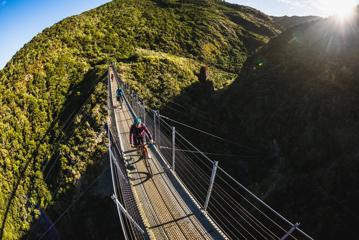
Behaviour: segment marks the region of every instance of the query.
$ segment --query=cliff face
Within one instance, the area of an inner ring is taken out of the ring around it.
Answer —
[[[212,81],[216,89],[222,89],[234,80],[248,56],[280,32],[267,16],[251,8],[214,1],[120,1],[115,1],[83,14],[65,19],[36,36],[17,53],[0,73],[0,129],[1,133],[0,172],[0,227],[4,239],[18,239],[25,236],[36,239],[47,229],[47,225],[40,221],[45,215],[53,221],[73,202],[65,218],[57,224],[55,234],[65,239],[78,238],[96,239],[102,237],[114,238],[118,232],[107,230],[117,228],[117,221],[112,203],[103,195],[95,194],[87,188],[106,165],[106,137],[102,128],[106,118],[106,89],[105,72],[109,62],[117,62],[133,88],[137,87],[142,96],[151,102],[151,106],[161,106],[197,80],[195,73],[201,65],[209,65],[213,75]],[[102,205],[101,213],[95,206]],[[99,216],[107,217],[108,221],[104,221]]]

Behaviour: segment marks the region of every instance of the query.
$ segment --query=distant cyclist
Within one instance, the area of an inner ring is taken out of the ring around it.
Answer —
[[[124,98],[124,92],[122,88],[118,87],[118,89],[116,91],[116,97],[118,102],[120,103],[122,109],[122,105]]]
[[[137,117],[138,118],[135,118],[134,122],[130,129],[130,141],[131,147],[135,147],[139,150],[140,147],[144,147],[145,145],[145,137],[147,136],[152,144],[153,143],[152,136],[148,129],[147,128],[142,122],[141,118]]]

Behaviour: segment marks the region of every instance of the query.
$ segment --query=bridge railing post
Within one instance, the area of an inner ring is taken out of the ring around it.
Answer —
[[[157,133],[156,135],[157,130],[156,117],[157,113],[156,112],[158,111],[153,111],[153,137],[154,141],[157,141],[157,135],[156,137]]]
[[[142,103],[142,111],[143,121],[146,126],[146,110],[145,105],[146,104]]]
[[[119,208],[120,210],[126,217],[135,227],[135,228],[141,232],[141,234],[145,234],[145,232],[142,228],[132,217],[123,206],[115,195],[112,195],[111,197],[112,199]]]
[[[137,94],[136,93],[135,102],[135,107],[137,116],[142,116],[140,115],[139,102],[139,98]]]
[[[217,170],[218,166],[218,161],[215,161],[213,165],[212,173],[211,175],[209,187],[208,189],[206,198],[204,206],[204,210],[207,211],[208,206],[212,191],[214,183]]]
[[[299,227],[300,223],[295,223],[292,227],[292,228],[287,231],[284,236],[280,238],[280,240],[284,240],[288,238],[290,235],[292,233]]]
[[[133,100],[133,90],[131,89],[130,88],[129,97],[130,95],[129,100],[131,107],[133,103],[132,98]]]
[[[134,102],[135,97],[135,93],[132,89],[131,100],[131,105],[134,109],[134,104],[135,100]]]
[[[157,117],[157,132],[156,134],[158,146],[161,146],[161,120],[160,122],[161,116],[159,110],[156,111]]]
[[[172,170],[175,171],[175,138],[176,132],[175,127],[172,127]]]
[[[132,105],[134,110],[137,115],[138,115],[138,112],[137,109],[138,111],[137,106],[137,99],[136,101],[137,97],[137,93],[134,93],[133,101],[133,105]]]

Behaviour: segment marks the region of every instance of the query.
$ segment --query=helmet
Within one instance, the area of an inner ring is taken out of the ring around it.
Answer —
[[[134,125],[139,125],[143,122],[142,121],[140,117],[136,117],[134,121]]]

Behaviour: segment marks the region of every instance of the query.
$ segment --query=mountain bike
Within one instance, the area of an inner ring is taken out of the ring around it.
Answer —
[[[116,97],[120,107],[122,110],[123,104],[123,100],[124,100],[123,96],[118,96]]]
[[[149,159],[150,159],[147,147],[148,145],[152,145],[152,143],[142,143],[136,146],[138,155],[139,155],[141,160],[142,158],[145,162],[145,166],[146,166],[148,173],[149,171],[150,176],[152,176],[152,170],[150,166]]]

